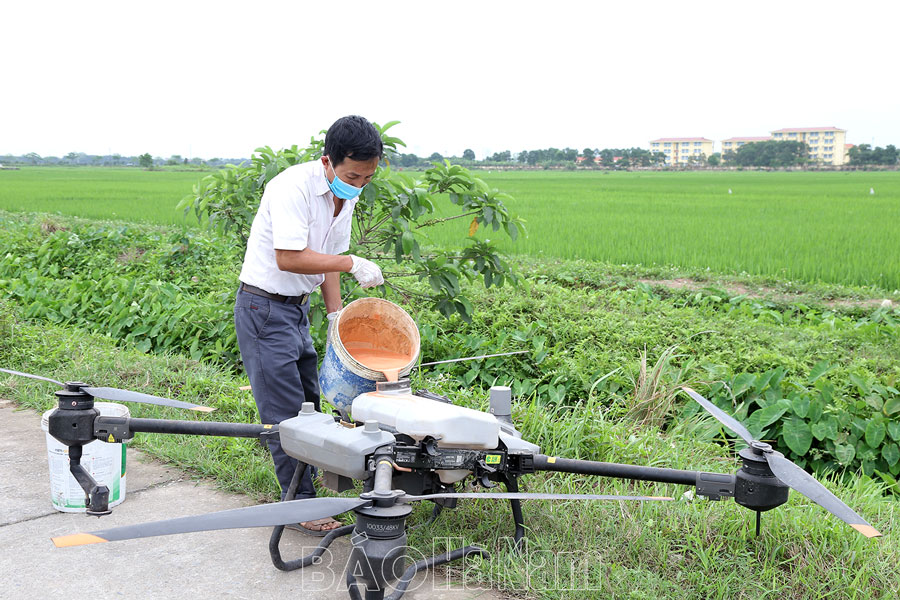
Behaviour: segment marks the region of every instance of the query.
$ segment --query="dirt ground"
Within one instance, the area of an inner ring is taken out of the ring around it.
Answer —
[[[701,282],[689,278],[659,279],[642,278],[637,281],[653,287],[663,287],[674,290],[681,290],[685,289],[696,291],[712,286],[723,289],[734,295],[745,295],[751,298],[767,299],[778,302],[813,302],[832,308],[858,308],[875,309],[879,307],[891,308],[896,305],[892,300],[885,298],[851,299],[818,299],[806,294],[788,294],[767,286],[758,286],[751,288],[740,283],[724,282]]]

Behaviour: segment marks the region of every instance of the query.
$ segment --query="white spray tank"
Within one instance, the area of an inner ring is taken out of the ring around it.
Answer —
[[[355,421],[375,420],[419,442],[429,436],[437,440],[438,446],[445,448],[462,448],[492,450],[499,446],[500,423],[490,414],[414,395],[402,383],[392,386],[379,384],[379,391],[361,394],[354,399],[352,405],[352,416]],[[461,480],[470,473],[465,470],[443,470],[437,472],[442,482],[448,484]]]
[[[498,448],[499,422],[490,414],[414,395],[408,392],[375,392],[360,394],[352,403],[352,416],[355,421],[375,420],[419,441],[429,435],[437,440],[439,446],[446,448],[465,448],[490,450]]]

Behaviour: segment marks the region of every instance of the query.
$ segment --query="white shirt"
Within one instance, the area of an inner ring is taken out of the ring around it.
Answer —
[[[329,188],[322,162],[317,160],[290,167],[275,177],[267,184],[257,213],[253,221],[240,277],[242,282],[276,294],[296,296],[312,292],[324,282],[324,274],[306,275],[279,270],[275,258],[275,250],[302,250],[307,248],[323,254],[341,254],[349,249],[353,209],[358,199],[345,200],[338,216],[334,217],[334,198]]]

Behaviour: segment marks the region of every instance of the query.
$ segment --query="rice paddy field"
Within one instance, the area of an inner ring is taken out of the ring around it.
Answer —
[[[25,167],[19,170],[0,170],[0,210],[55,213],[94,219],[107,219],[144,222],[164,225],[187,224],[196,227],[196,219],[185,219],[182,212],[175,209],[177,203],[205,173],[193,171],[149,171],[131,168],[83,168]]]
[[[510,208],[527,221],[528,238],[500,245],[506,252],[646,265],[673,265],[729,273],[748,273],[782,279],[877,286],[891,290],[900,288],[900,172],[711,172],[689,173],[672,172],[628,173],[527,171],[484,174],[484,178],[493,186],[509,193],[517,200]],[[452,234],[446,231],[432,237],[438,244]],[[506,237],[501,233],[486,232],[478,235]],[[469,223],[458,223],[455,237]]]
[[[489,184],[514,196],[510,209],[526,220],[529,236],[516,242],[504,241],[501,248],[512,254],[595,260],[617,264],[668,265],[726,273],[762,275],[779,279],[874,286],[890,290],[900,289],[900,173],[896,172],[655,172],[487,171],[479,173]],[[95,218],[197,226],[194,218],[186,218],[174,207],[203,173],[100,168],[24,168],[18,171],[0,171],[0,210],[44,212]],[[460,238],[469,227],[462,219],[428,232],[428,239],[438,246]],[[505,237],[502,233],[480,232],[476,235]]]

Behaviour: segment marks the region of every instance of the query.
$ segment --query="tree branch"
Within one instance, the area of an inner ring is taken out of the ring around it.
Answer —
[[[391,272],[383,271],[382,275],[386,277],[412,277],[421,275],[427,273],[427,271],[420,271],[409,273],[395,272]]]
[[[432,299],[429,295],[421,293],[411,291],[405,288],[398,286],[386,281],[385,285],[405,298],[404,299],[408,301],[410,298],[415,297],[430,301]]]
[[[458,215],[450,217],[438,219],[433,219],[425,222],[416,226],[416,229],[433,225],[473,215],[477,215],[480,211],[470,211],[472,212],[465,213]]]

